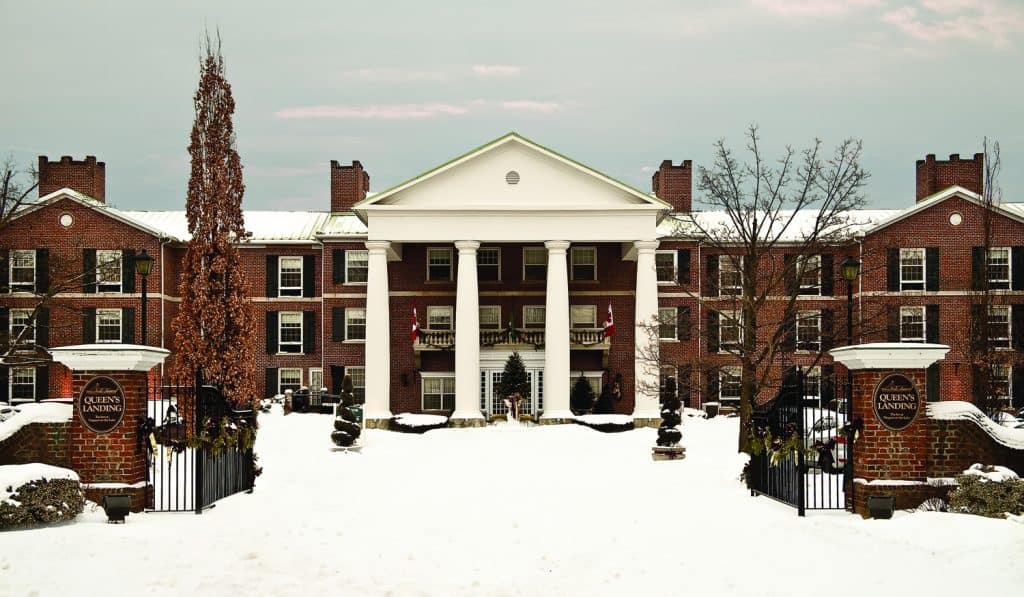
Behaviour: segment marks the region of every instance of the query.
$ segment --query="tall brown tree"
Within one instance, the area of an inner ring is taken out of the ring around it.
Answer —
[[[255,316],[247,299],[248,282],[240,266],[238,243],[244,242],[246,235],[241,207],[244,190],[241,162],[236,149],[232,120],[235,105],[226,75],[219,37],[214,42],[207,36],[201,60],[199,85],[194,97],[195,117],[189,148],[191,168],[186,207],[190,238],[185,258],[180,290],[182,301],[180,311],[173,324],[177,350],[173,373],[180,382],[188,382],[199,376],[204,382],[220,386],[228,399],[239,406],[248,406],[256,400],[255,382],[257,337],[255,331]]]

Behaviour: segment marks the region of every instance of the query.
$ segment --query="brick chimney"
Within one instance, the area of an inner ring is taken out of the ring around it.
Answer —
[[[962,160],[959,154],[951,154],[948,161],[937,161],[935,154],[928,154],[925,159],[916,161],[916,201],[920,201],[924,198],[954,185],[958,185],[979,194],[983,192],[984,160],[984,153],[975,153],[973,159]]]
[[[351,211],[353,205],[364,199],[369,188],[369,176],[359,161],[353,161],[350,166],[342,166],[335,160],[331,160],[331,212],[338,212]]]
[[[83,161],[75,161],[69,156],[62,156],[59,161],[49,161],[47,156],[38,156],[38,190],[41,197],[66,187],[86,195],[101,202],[105,202],[105,162],[97,162],[96,156],[87,156]]]
[[[672,205],[673,211],[680,212],[690,212],[692,208],[692,160],[683,160],[680,165],[674,166],[671,160],[664,160],[657,171],[652,175],[652,190],[658,198]]]

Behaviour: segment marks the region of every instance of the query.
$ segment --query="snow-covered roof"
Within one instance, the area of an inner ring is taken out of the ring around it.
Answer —
[[[257,242],[316,240],[316,235],[320,232],[331,215],[327,212],[273,211],[243,211],[246,230],[252,233],[250,241]],[[162,230],[166,235],[185,242],[190,239],[185,211],[123,211],[124,215],[154,228]]]
[[[713,233],[719,230],[727,231],[723,238],[728,238],[728,230],[733,228],[732,221],[728,213],[724,211],[695,211],[690,213],[674,213],[662,220],[657,229],[658,236],[664,238],[697,238],[703,236],[701,230]],[[812,230],[818,213],[814,208],[800,211],[786,210],[780,211],[775,226],[787,226],[781,233],[780,242],[799,242]],[[890,220],[900,215],[905,210],[881,209],[852,210],[845,215],[844,224],[849,226],[849,233],[855,236],[860,236]]]
[[[321,236],[326,237],[353,236],[365,236],[368,231],[367,227],[355,214],[349,213],[332,213],[323,226]]]

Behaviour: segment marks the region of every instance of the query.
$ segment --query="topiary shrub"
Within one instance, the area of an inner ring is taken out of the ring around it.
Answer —
[[[570,406],[573,413],[577,415],[584,414],[592,410],[594,406],[595,394],[591,385],[582,372],[581,372],[572,389],[570,397]]]
[[[955,512],[967,513],[996,518],[1005,518],[1006,513],[1021,514],[1024,509],[1024,480],[1019,478],[1005,477],[1000,480],[995,480],[983,474],[978,474],[972,471],[991,472],[984,469],[992,467],[982,467],[975,465],[968,473],[956,477],[958,487],[950,495],[949,510]]]
[[[85,498],[79,481],[68,479],[37,479],[19,486],[7,500],[0,500],[0,529],[26,525],[45,524],[73,519],[84,510]],[[7,487],[7,493],[11,493],[13,488]]]

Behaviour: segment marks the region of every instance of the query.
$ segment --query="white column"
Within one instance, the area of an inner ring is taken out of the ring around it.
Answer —
[[[570,243],[566,241],[549,241],[544,243],[548,251],[547,280],[545,310],[545,347],[544,410],[541,418],[542,422],[559,423],[573,418],[569,405],[570,355],[568,282],[566,252]]]
[[[637,272],[635,298],[635,361],[634,382],[635,406],[633,414],[634,420],[638,425],[646,424],[657,426],[657,421],[660,417],[660,409],[658,389],[660,371],[657,363],[640,356],[657,354],[657,335],[650,333],[650,326],[657,321],[658,311],[657,280],[655,266],[655,251],[659,241],[637,241],[633,243],[637,250]]]
[[[367,427],[377,427],[391,418],[390,403],[390,320],[387,251],[392,243],[388,241],[367,241],[365,244],[368,250],[368,273],[366,299],[365,381],[365,402],[364,419]]]
[[[479,303],[477,276],[477,253],[480,243],[476,241],[455,241],[459,256],[457,275],[457,288],[455,322],[455,410],[451,417],[455,426],[481,426],[486,423],[479,409],[480,386]]]

